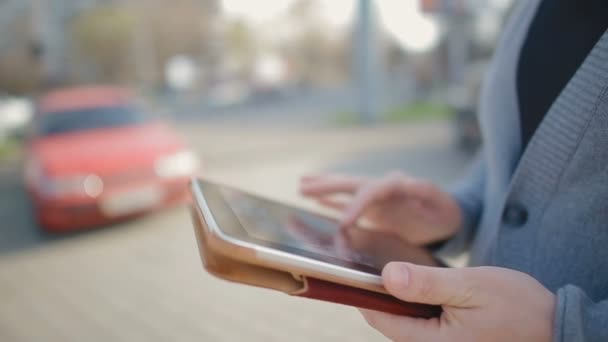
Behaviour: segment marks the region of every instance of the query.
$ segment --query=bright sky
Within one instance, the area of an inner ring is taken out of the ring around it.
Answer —
[[[378,0],[374,2],[379,11],[380,19],[384,28],[405,48],[412,51],[424,51],[430,49],[437,43],[439,36],[439,28],[435,21],[419,12],[418,5],[418,0]],[[227,15],[235,17],[240,17],[255,23],[259,23],[272,20],[284,14],[286,10],[295,0],[265,0],[261,1],[235,0],[223,0],[223,7]],[[330,24],[337,26],[342,26],[353,19],[356,0],[318,0],[317,4],[321,6],[321,12]]]
[[[440,33],[438,24],[435,20],[420,12],[418,4],[418,0],[401,0],[399,1],[389,0],[376,1],[383,26],[405,49],[416,52],[429,50],[435,46],[438,42]]]
[[[284,14],[288,7],[296,1],[294,0],[264,0],[260,1],[240,0],[222,0],[224,10],[229,16],[241,17],[254,22],[262,22],[272,20],[279,16]],[[317,0],[317,4],[321,7],[321,11],[326,19],[333,25],[343,25],[351,19],[354,4],[353,0]]]

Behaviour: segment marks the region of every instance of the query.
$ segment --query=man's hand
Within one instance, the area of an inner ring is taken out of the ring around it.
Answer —
[[[384,177],[377,179],[340,175],[323,175],[303,177],[301,183],[301,194],[313,198],[325,205],[343,211],[342,226],[352,226],[358,219],[362,217],[369,221],[374,229],[385,232],[395,233],[407,242],[416,245],[425,245],[452,237],[462,226],[462,216],[461,209],[451,195],[443,191],[431,183],[406,176],[400,173],[391,173]],[[343,195],[342,200],[337,199],[335,195]]]
[[[555,296],[534,279],[523,273],[503,268],[489,267],[451,269],[420,266],[411,264],[392,262],[384,268],[382,276],[385,287],[392,295],[406,301],[438,305],[443,306],[442,317],[428,320],[397,316],[368,310],[360,310],[370,325],[392,340],[399,341],[551,341],[555,301]]]

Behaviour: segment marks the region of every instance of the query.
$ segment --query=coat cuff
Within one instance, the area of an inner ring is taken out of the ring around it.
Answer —
[[[572,285],[568,285],[558,290],[556,308],[554,319],[553,341],[557,342],[576,341],[608,341],[608,301],[594,302],[578,287]]]
[[[460,207],[462,215],[462,227],[460,231],[446,242],[436,251],[439,256],[446,257],[452,257],[460,254],[467,250],[470,245],[476,230],[479,220],[481,210],[480,205],[480,201],[473,197],[466,191],[457,188],[449,191]]]

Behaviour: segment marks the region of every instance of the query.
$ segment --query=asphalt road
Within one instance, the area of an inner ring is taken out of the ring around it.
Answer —
[[[116,225],[70,235],[52,236],[41,233],[32,221],[28,202],[20,184],[21,170],[18,164],[0,165],[0,315],[0,341],[284,341],[334,341],[338,340],[361,341],[381,340],[380,335],[368,328],[356,311],[347,307],[294,298],[278,293],[228,283],[212,278],[202,271],[187,211],[183,208],[175,208]],[[288,129],[284,127],[254,128],[222,124],[208,125],[185,125],[180,127],[186,138],[205,159],[207,176],[271,197],[307,205],[296,193],[297,179],[302,173],[325,170],[379,175],[396,167],[446,184],[463,174],[468,157],[452,150],[449,126],[439,123],[410,126],[336,129]]]
[[[33,246],[41,242],[53,240],[53,236],[48,236],[38,230],[32,217],[30,214],[31,210],[30,203],[24,191],[21,179],[21,165],[20,161],[13,161],[6,165],[0,165],[0,254]]]
[[[334,123],[338,114],[346,112],[356,112],[359,97],[355,85],[344,85],[321,89],[302,89],[294,88],[285,90],[280,94],[269,94],[265,96],[255,96],[240,103],[229,104],[221,106],[206,105],[197,95],[196,99],[185,99],[170,111],[175,119],[182,120],[203,119],[208,122],[229,122],[240,125],[245,124],[258,126],[272,124],[283,123],[289,126],[312,127],[320,127]],[[388,109],[401,106],[407,102],[412,93],[411,85],[401,77],[397,77],[388,83],[391,85],[377,91],[377,103],[380,108]]]

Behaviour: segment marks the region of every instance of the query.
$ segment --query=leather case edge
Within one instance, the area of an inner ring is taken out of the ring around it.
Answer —
[[[441,307],[407,302],[402,301],[390,295],[354,287],[305,276],[300,279],[288,272],[255,265],[232,259],[226,256],[212,251],[206,246],[207,240],[203,225],[203,219],[195,208],[190,208],[201,259],[205,269],[210,273],[218,278],[234,282],[280,291],[293,296],[312,299],[390,313],[397,315],[425,318],[438,317],[441,313]]]

